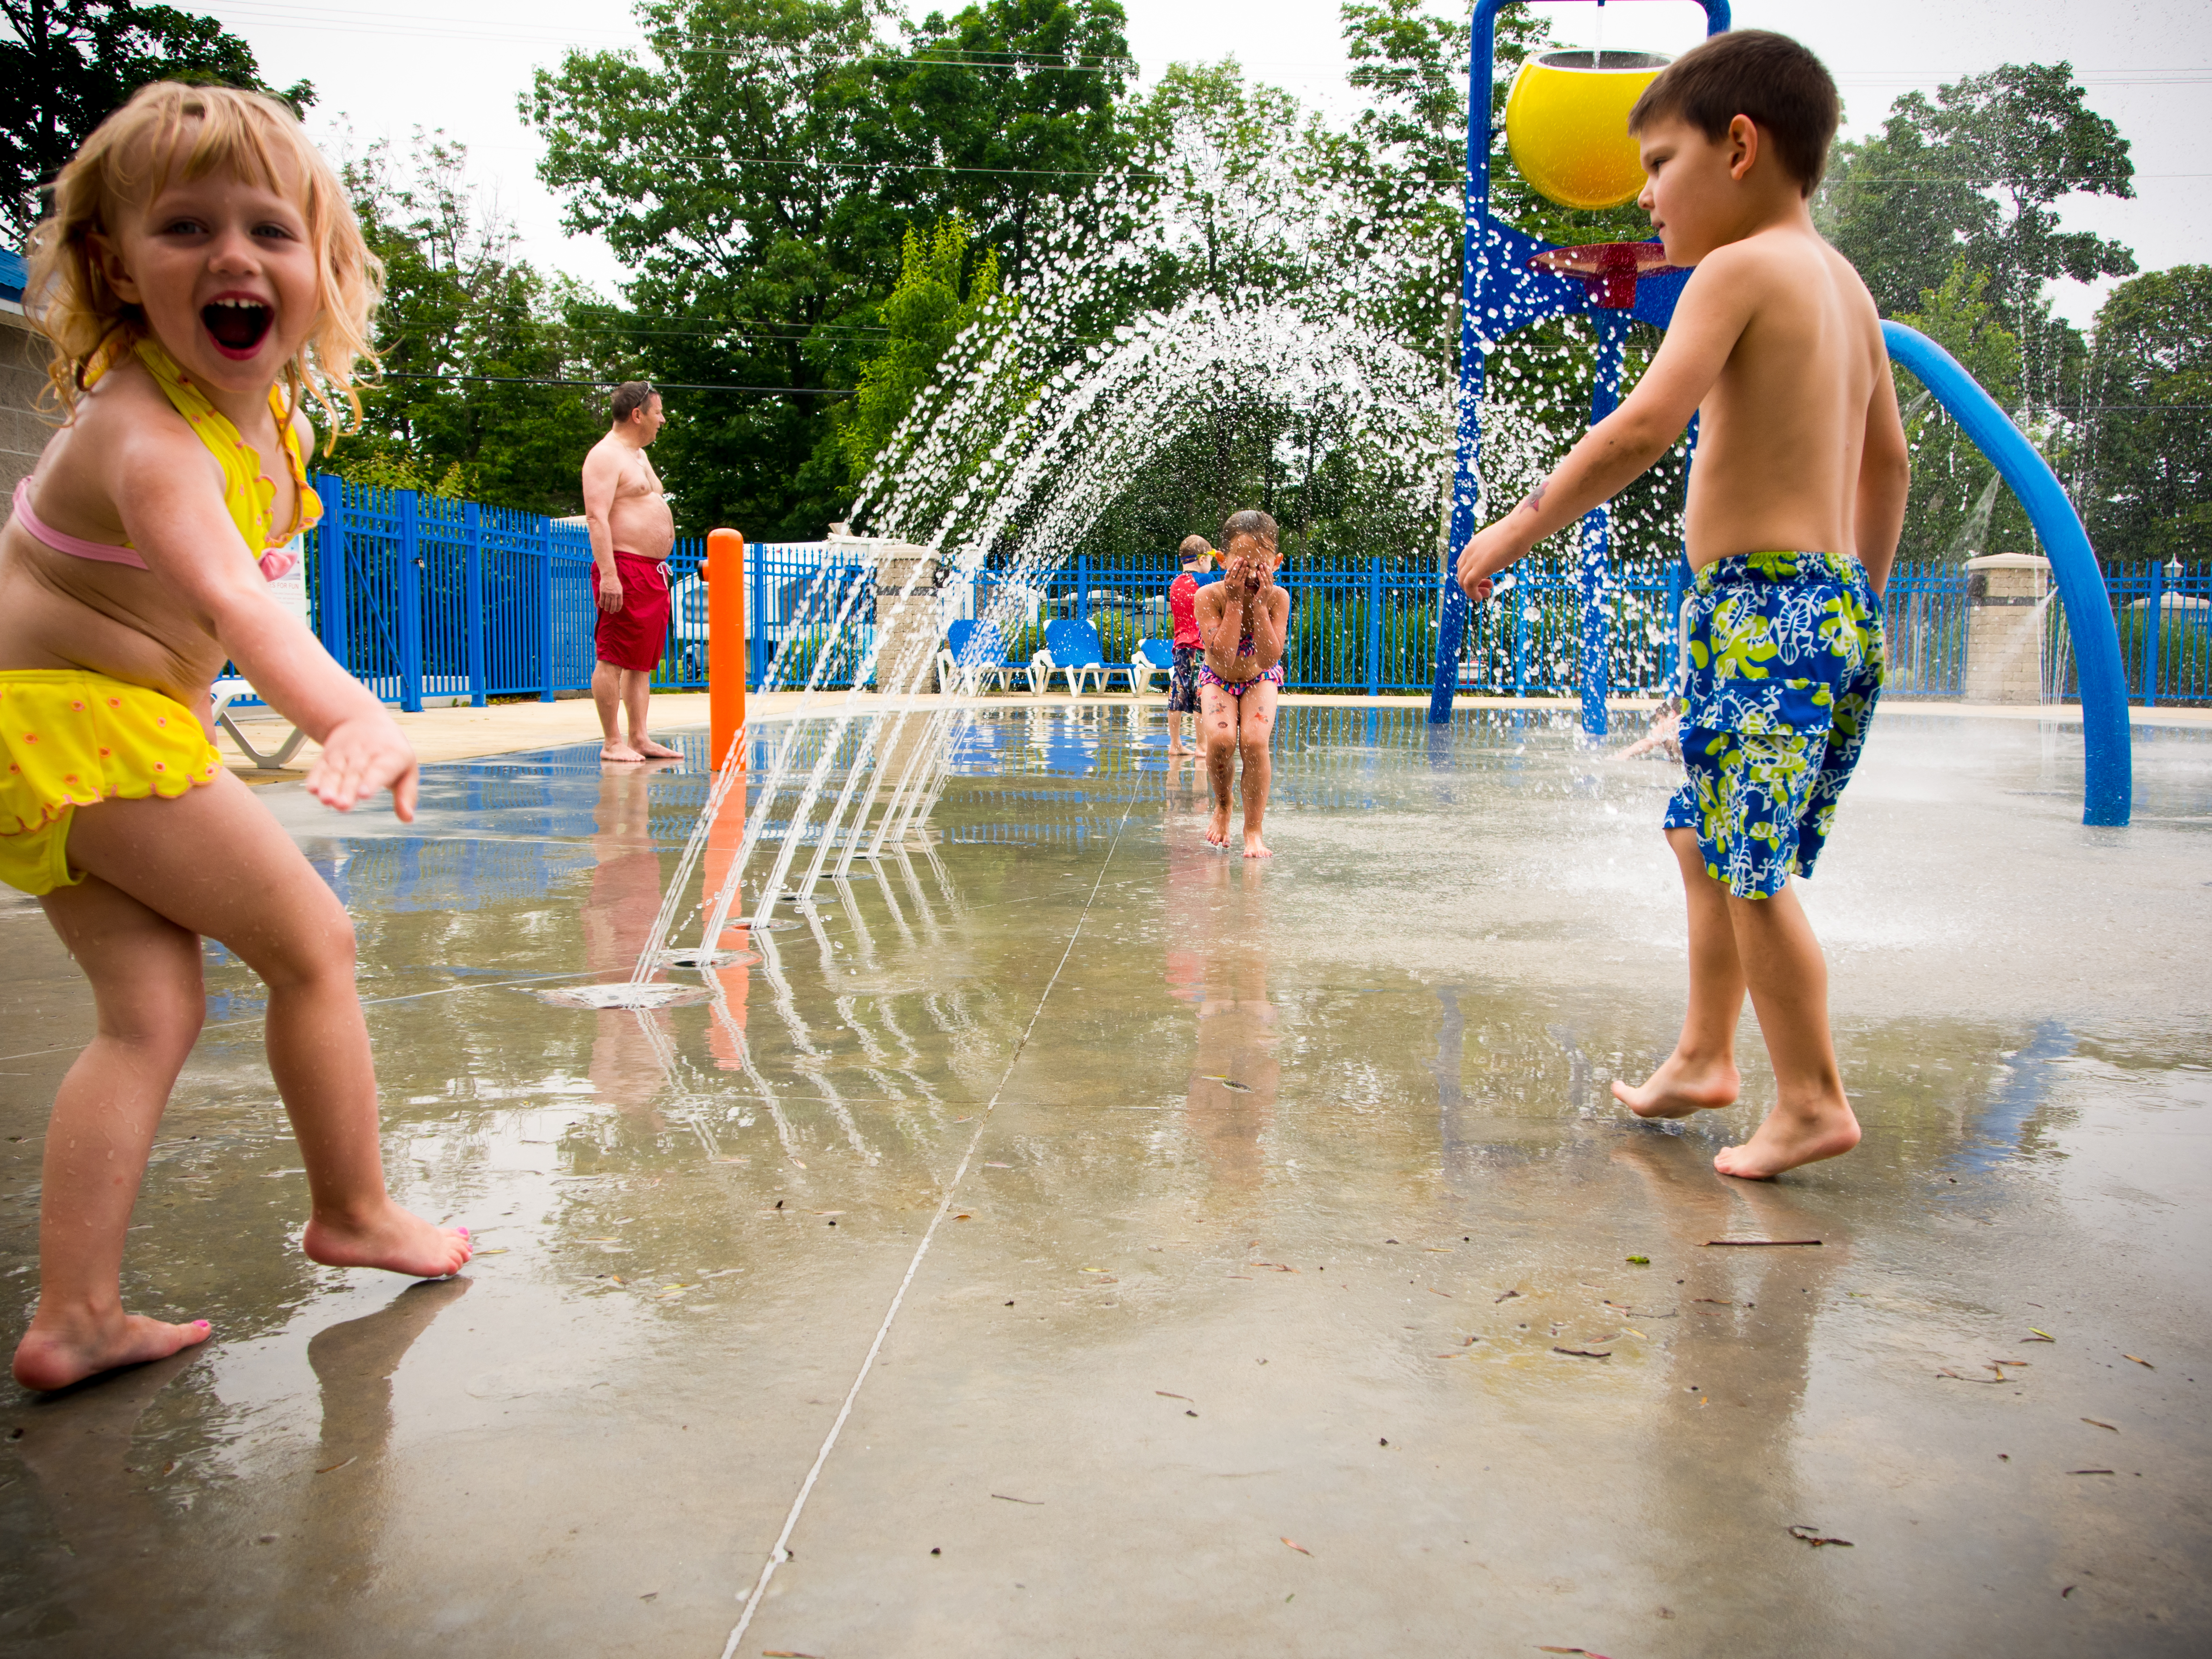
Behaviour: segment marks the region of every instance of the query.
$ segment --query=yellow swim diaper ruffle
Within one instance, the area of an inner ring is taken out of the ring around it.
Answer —
[[[222,769],[222,757],[191,713],[165,693],[84,671],[0,671],[0,881],[34,896],[83,880],[67,863],[70,819],[76,809],[112,798],[177,797],[214,779]]]

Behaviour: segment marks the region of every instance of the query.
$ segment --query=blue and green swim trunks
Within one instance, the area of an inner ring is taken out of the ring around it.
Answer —
[[[1664,827],[1694,830],[1709,874],[1741,897],[1765,897],[1783,890],[1791,872],[1809,875],[1831,830],[1841,793],[1860,755],[1884,678],[1885,642],[1882,605],[1856,558],[1820,552],[1770,551],[1723,557],[1697,572],[1686,602],[1686,704],[1680,739],[1688,779],[1669,801]]]

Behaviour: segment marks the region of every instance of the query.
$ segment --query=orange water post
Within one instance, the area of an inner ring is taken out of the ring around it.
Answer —
[[[708,673],[710,701],[710,764],[718,770],[731,756],[732,744],[744,726],[747,668],[744,538],[733,529],[716,528],[708,534]],[[729,966],[709,969],[722,983],[722,1006],[709,1030],[709,1049],[718,1067],[732,1070],[744,1063],[744,1030],[750,963],[757,959],[748,953]],[[705,895],[718,893],[742,842],[747,804],[746,789],[733,785],[709,834],[705,851]],[[744,950],[749,936],[742,927],[726,931],[720,939],[702,941],[707,948]],[[746,757],[741,746],[732,758],[742,769]]]
[[[747,659],[744,605],[744,541],[738,531],[718,527],[708,532],[706,568],[708,616],[708,675],[710,698],[710,767],[720,769],[738,731],[744,726]]]

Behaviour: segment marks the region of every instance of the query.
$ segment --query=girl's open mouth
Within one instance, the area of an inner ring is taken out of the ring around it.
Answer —
[[[273,311],[266,305],[245,298],[224,298],[213,301],[202,308],[203,323],[219,348],[228,356],[242,358],[252,356],[273,322]]]

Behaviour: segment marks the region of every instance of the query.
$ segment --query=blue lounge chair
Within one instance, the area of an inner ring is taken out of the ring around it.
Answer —
[[[960,619],[948,624],[945,646],[937,654],[940,689],[972,696],[988,682],[1006,688],[1015,673],[1029,673],[1034,690],[1035,677],[1029,665],[1007,658],[1002,631],[995,622]]]
[[[1053,674],[1065,675],[1070,695],[1079,695],[1085,679],[1092,682],[1101,692],[1107,689],[1109,678],[1118,673],[1129,681],[1133,690],[1134,668],[1129,664],[1110,663],[1105,659],[1097,628],[1090,623],[1063,619],[1047,625],[1045,647],[1030,660],[1032,684],[1048,690]]]
[[[1170,641],[1149,639],[1140,641],[1131,659],[1133,689],[1140,693],[1149,690],[1152,677],[1157,674],[1165,680],[1170,679],[1173,665],[1173,646]]]

